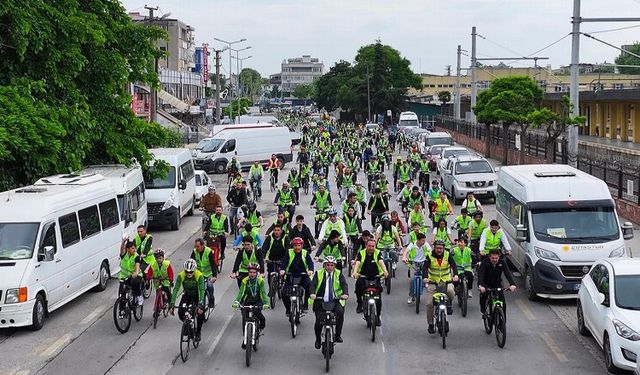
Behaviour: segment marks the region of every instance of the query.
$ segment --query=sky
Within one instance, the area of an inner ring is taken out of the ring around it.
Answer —
[[[535,56],[550,57],[548,61],[539,61],[539,65],[551,64],[553,68],[570,64],[571,37],[570,37],[573,0],[223,0],[121,0],[126,10],[146,14],[145,5],[159,6],[159,14],[170,12],[172,18],[177,18],[195,28],[196,44],[206,43],[216,48],[222,48],[224,44],[214,41],[214,37],[229,41],[246,38],[246,42],[233,46],[237,48],[252,47],[239,56],[253,56],[244,62],[244,67],[254,68],[265,77],[280,71],[280,65],[284,59],[306,55],[319,58],[325,65],[325,72],[338,61],[344,60],[352,62],[359,48],[378,39],[396,49],[411,62],[412,69],[417,73],[445,74],[447,64],[455,75],[457,44],[461,45],[463,50],[471,51],[471,28],[475,25],[480,36],[477,41],[477,57],[503,57],[528,56],[562,38],[568,36],[556,44],[540,52]],[[582,0],[581,17],[640,17],[640,0]],[[640,40],[640,22],[618,23],[582,23],[582,32],[609,30],[627,27],[623,30],[602,32],[593,35],[607,42],[619,46]],[[613,61],[620,51],[583,36],[580,40],[580,61],[584,63]],[[533,62],[526,61],[506,62],[515,67],[532,66]],[[467,68],[471,64],[469,56],[462,56],[462,66]],[[223,72],[228,73],[228,54],[224,53]]]

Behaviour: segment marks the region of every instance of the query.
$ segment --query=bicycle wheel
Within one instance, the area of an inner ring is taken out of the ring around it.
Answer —
[[[160,297],[156,297],[154,304],[153,315],[153,327],[155,330],[157,326],[157,322],[160,314],[160,309],[161,309],[159,301]]]
[[[328,373],[330,370],[330,360],[333,349],[333,341],[332,341],[330,329],[325,329],[325,336],[324,340],[325,348],[325,371]]]
[[[371,340],[371,341],[375,343],[375,339],[377,327],[377,320],[378,318],[376,314],[376,308],[375,304],[374,304],[369,305],[370,328]]]
[[[147,279],[146,278],[143,284],[143,295],[144,299],[148,299],[150,297],[152,290],[151,285],[151,281]]]
[[[274,309],[276,304],[276,300],[277,294],[276,290],[277,276],[273,275],[271,277],[270,287],[268,295],[269,295],[270,305],[271,309]]]
[[[504,311],[502,306],[496,306],[493,315],[494,316],[495,334],[498,346],[502,349],[505,345],[506,341],[506,321]]]
[[[189,322],[185,321],[182,326],[181,330],[180,343],[180,355],[183,363],[187,361],[189,355],[190,345],[190,333]]]
[[[219,275],[222,271],[223,267],[224,259],[220,258],[218,260],[218,264],[217,266]]]
[[[207,322],[210,316],[212,308],[209,308],[210,300],[209,292],[205,290],[205,296],[204,307],[205,305],[204,312],[204,321]]]
[[[245,324],[245,334],[244,338],[245,342],[245,362],[247,367],[249,367],[251,362],[252,347],[252,343],[253,331],[254,323],[250,322],[249,322]]]
[[[135,304],[133,310],[133,314],[136,321],[140,321],[142,319],[143,315],[143,305],[139,305]]]
[[[391,292],[392,275],[391,274],[392,271],[390,271],[392,266],[390,261],[387,261],[386,263],[387,269],[389,273],[388,277],[385,279],[385,283],[387,295],[388,294],[392,293]]]
[[[439,319],[439,323],[440,327],[439,326],[441,336],[442,338],[442,345],[443,349],[446,349],[446,339],[447,333],[446,329],[447,323],[446,310],[440,310],[439,315],[440,315]]]
[[[465,317],[467,316],[468,308],[468,298],[469,300],[468,293],[467,283],[466,280],[461,283],[460,288],[461,286],[462,303],[461,310],[462,316]]]
[[[113,308],[113,316],[115,325],[117,329],[120,333],[125,333],[129,330],[131,323],[131,312],[128,307],[128,303],[125,298],[119,297],[116,301]]]
[[[190,327],[190,336],[194,349],[198,347],[200,342],[199,340],[196,340],[196,321],[193,317],[191,320]]]
[[[492,316],[492,311],[488,312],[490,313],[485,313],[485,315],[483,317],[484,328],[486,333],[490,335],[493,329],[493,324],[491,314]]]
[[[420,302],[422,291],[421,285],[422,281],[420,278],[416,278],[414,282],[414,288],[415,308],[416,314],[419,314],[420,310]]]
[[[297,333],[297,327],[296,323],[298,311],[296,303],[292,303],[289,318],[291,330],[292,337],[295,338]]]

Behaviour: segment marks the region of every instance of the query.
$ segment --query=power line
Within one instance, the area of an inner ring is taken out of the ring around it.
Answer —
[[[607,29],[596,31],[586,32],[589,34],[593,34],[602,33],[611,32],[629,29],[636,28],[640,27],[640,25],[632,25],[634,26],[620,27],[622,28]]]
[[[477,34],[477,36],[497,46],[517,55],[522,55],[521,53],[507,47],[489,39],[484,36],[480,34]]]
[[[558,43],[566,38],[572,34],[568,33],[567,34],[563,36],[563,37],[548,45],[539,50],[536,51],[527,56],[528,57],[529,57],[538,53],[549,48],[554,45]]]

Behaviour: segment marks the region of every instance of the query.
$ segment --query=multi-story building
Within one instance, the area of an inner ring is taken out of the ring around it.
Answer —
[[[302,57],[296,58],[290,58],[283,61],[281,65],[280,82],[280,87],[282,91],[289,92],[293,91],[298,85],[311,83],[322,75],[324,70],[324,64],[317,58],[313,58],[309,55],[303,55]],[[272,76],[272,81],[277,81],[277,74]]]

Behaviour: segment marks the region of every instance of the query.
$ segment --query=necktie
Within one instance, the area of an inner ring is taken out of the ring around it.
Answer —
[[[326,288],[329,288],[329,295],[328,293],[329,298],[329,302],[333,300],[334,299],[333,280],[333,273],[329,274],[329,278],[327,279],[327,283]]]

